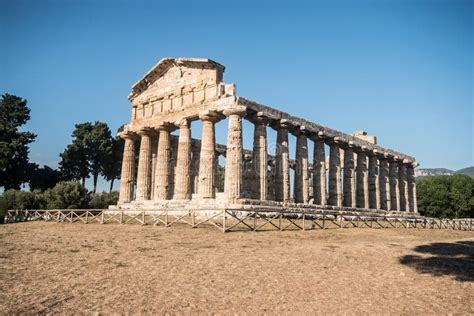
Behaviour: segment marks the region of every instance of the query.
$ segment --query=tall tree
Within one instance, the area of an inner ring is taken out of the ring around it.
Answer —
[[[28,157],[29,149],[28,145],[35,140],[36,135],[30,132],[25,132],[19,131],[19,127],[25,124],[30,118],[30,110],[27,106],[27,100],[21,98],[17,96],[8,94],[3,94],[0,100],[0,187],[4,187],[5,190],[12,188],[19,189],[22,183],[26,183],[28,179],[29,159]]]
[[[92,128],[92,132],[85,137],[88,159],[90,164],[90,168],[93,178],[93,192],[96,192],[98,176],[106,169],[106,165],[110,162],[110,158],[113,153],[113,139],[109,128],[106,123],[96,121]]]
[[[124,144],[124,140],[118,137],[116,137],[113,141],[112,151],[112,155],[109,156],[109,161],[105,164],[103,169],[102,174],[107,181],[110,181],[110,185],[109,192],[111,192],[113,188],[114,181],[120,178],[121,168],[121,164],[123,156]]]
[[[60,171],[61,171],[63,180],[82,180],[82,185],[85,186],[85,179],[90,175],[90,165],[88,155],[88,150],[85,139],[92,130],[92,123],[88,122],[86,123],[76,124],[75,129],[72,134],[73,139],[72,143],[68,145],[62,154],[60,154],[61,159],[60,164]]]
[[[104,170],[110,166],[106,166],[111,160],[113,153],[113,139],[109,128],[106,123],[96,121],[95,123],[88,122],[75,125],[75,129],[72,135],[73,139],[72,143],[67,147],[61,156],[62,159],[60,163],[61,170],[66,180],[75,180],[82,179],[83,186],[86,178],[91,174],[93,178],[93,192],[96,192],[98,177],[100,173],[104,174]]]

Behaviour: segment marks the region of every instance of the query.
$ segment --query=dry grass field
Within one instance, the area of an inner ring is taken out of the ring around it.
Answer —
[[[394,229],[340,229],[275,232],[236,232],[224,234],[213,228],[192,228],[177,225],[170,228],[133,225],[65,224],[50,222],[29,222],[0,226],[0,314],[34,313],[129,313],[133,312],[176,313],[380,313],[474,313],[474,233],[448,230]]]

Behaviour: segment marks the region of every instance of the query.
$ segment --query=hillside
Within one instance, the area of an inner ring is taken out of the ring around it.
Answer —
[[[449,169],[443,168],[419,168],[415,170],[415,177],[417,178],[421,178],[429,176],[454,175],[452,174],[464,174],[474,178],[474,165],[473,167],[469,167],[465,168],[455,171]]]
[[[460,174],[464,174],[474,178],[474,165],[473,167],[469,167],[461,169],[455,172],[455,173]]]

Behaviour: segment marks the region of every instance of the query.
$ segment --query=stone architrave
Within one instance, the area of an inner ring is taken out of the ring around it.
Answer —
[[[155,175],[155,187],[153,199],[158,201],[165,200],[169,199],[170,174],[171,168],[170,164],[171,160],[171,139],[170,133],[175,127],[168,123],[164,123],[156,128],[159,134],[157,150],[157,159]]]
[[[308,203],[309,199],[309,184],[308,161],[307,137],[302,130],[296,132],[296,162],[294,182],[294,197],[296,203]]]
[[[242,161],[243,155],[242,132],[242,116],[245,114],[246,108],[242,106],[232,107],[224,110],[223,114],[228,117],[228,126],[227,141],[226,160],[224,190],[227,197],[230,201],[233,201],[241,196],[242,184]]]
[[[280,120],[276,127],[277,133],[275,159],[275,197],[277,201],[288,202],[290,199],[290,185],[289,168],[288,129],[288,125],[286,120]]]
[[[199,175],[199,196],[204,199],[215,198],[215,162],[216,158],[215,147],[215,123],[221,119],[220,115],[216,112],[210,111],[205,111],[200,113],[199,117],[202,122],[202,135],[200,156]]]
[[[268,160],[267,147],[267,137],[266,128],[269,120],[265,117],[256,115],[253,119],[254,127],[253,160],[252,158],[253,164],[252,169],[254,182],[253,191],[253,198],[260,200],[267,200],[267,192],[268,188],[267,177],[267,164]]]
[[[340,149],[339,145],[334,142],[330,144],[329,172],[329,193],[328,204],[331,205],[341,207],[342,205],[342,189],[341,172]]]
[[[119,199],[119,203],[127,203],[133,200],[134,190],[135,159],[135,155],[134,134],[127,132],[121,132],[118,136],[125,140],[124,149],[122,162],[121,175],[120,186]]]
[[[185,119],[181,119],[174,123],[179,129],[178,147],[177,158],[177,163],[175,175],[174,194],[174,199],[181,200],[187,200],[191,199],[192,190],[191,187],[191,136],[190,121]]]
[[[137,179],[137,183],[136,200],[141,201],[150,200],[151,184],[151,160],[152,156],[151,139],[151,134],[152,132],[150,128],[145,128],[136,133],[141,137],[140,146]]]
[[[326,164],[325,147],[325,143],[323,139],[318,137],[318,138],[314,140],[313,169],[314,167],[313,185],[314,204],[325,206],[327,203],[326,178]]]
[[[367,155],[364,148],[357,152],[357,182],[356,180],[357,186],[357,207],[362,208],[369,209],[369,187],[368,176],[367,159]]]
[[[344,156],[343,179],[343,183],[344,201],[343,199],[344,206],[349,207],[356,208],[356,183],[355,170],[354,153],[353,148],[349,145],[346,149],[345,147]]]

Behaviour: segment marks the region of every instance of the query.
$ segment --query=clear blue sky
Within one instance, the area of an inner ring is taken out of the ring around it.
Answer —
[[[11,93],[26,98],[32,111],[32,118],[25,128],[39,134],[31,149],[31,159],[39,163],[56,167],[60,153],[71,140],[70,135],[76,122],[101,120],[107,122],[113,130],[130,119],[130,104],[127,99],[131,85],[162,57],[208,57],[226,65],[225,81],[237,84],[237,94],[345,132],[361,129],[377,136],[380,144],[415,156],[423,167],[442,167],[457,169],[473,165],[473,1],[352,1],[276,2],[198,1],[194,2],[124,1],[18,1],[0,0],[0,32],[2,43],[0,54],[0,93]],[[245,144],[249,147],[251,134],[246,132]],[[220,133],[218,139],[225,142]]]

